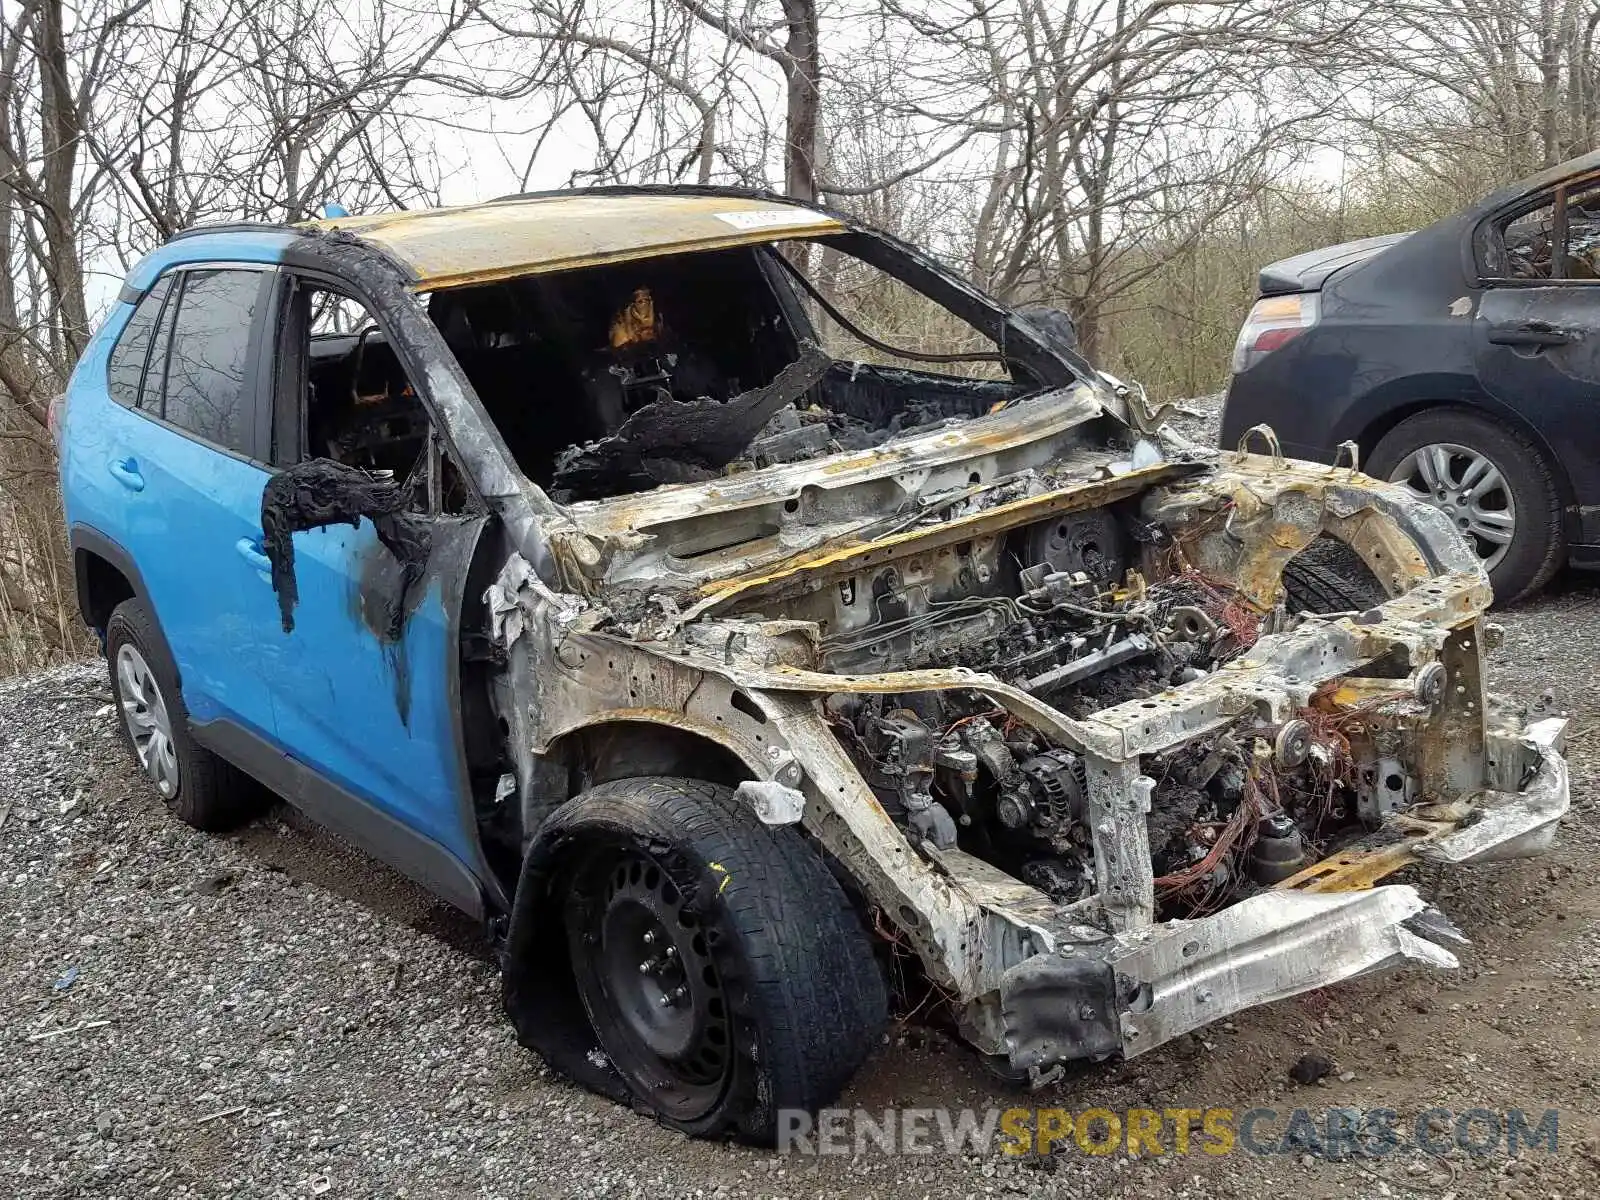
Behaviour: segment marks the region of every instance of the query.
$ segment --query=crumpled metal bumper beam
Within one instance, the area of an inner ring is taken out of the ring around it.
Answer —
[[[1291,884],[1245,899],[1210,917],[1154,924],[1118,934],[1094,946],[1064,946],[1016,965],[1001,982],[1006,1049],[1019,1070],[1109,1052],[1114,1028],[1124,1057],[1132,1057],[1230,1014],[1370,973],[1415,964],[1454,969],[1459,961],[1440,941],[1467,942],[1455,927],[1408,885],[1371,886],[1375,868],[1385,873],[1419,860],[1469,864],[1537,855],[1547,850],[1570,803],[1568,768],[1560,749],[1565,720],[1553,719],[1530,724],[1521,741],[1538,759],[1531,779],[1519,793],[1496,793],[1465,822],[1423,830],[1414,841],[1400,841],[1369,852],[1367,869],[1343,872],[1344,891],[1328,888],[1329,876],[1310,876],[1303,891]]]
[[[1454,954],[1412,930],[1411,920],[1429,911],[1426,901],[1410,886],[1392,885],[1344,894],[1265,893],[1245,900],[1210,918],[1164,923],[1118,939],[1123,945],[1112,957],[1114,971],[1128,981],[1133,1003],[1120,1015],[1124,1055],[1132,1056],[1224,1016],[1372,972],[1415,963],[1448,969],[1459,965]]]
[[[1240,1011],[1372,972],[1415,963],[1450,969],[1459,965],[1453,953],[1422,935],[1460,937],[1412,887],[1395,884],[1365,891],[1334,894],[1264,892],[1208,918],[1167,922],[1120,935],[1089,952],[1105,982],[1091,987],[1082,951],[1036,956],[1008,971],[1001,985],[1005,1046],[1013,1066],[1020,1070],[1083,1057],[1101,1057],[1118,1047],[1126,1058],[1136,1056],[1180,1035]],[[1118,1011],[1105,1010],[1109,999]]]

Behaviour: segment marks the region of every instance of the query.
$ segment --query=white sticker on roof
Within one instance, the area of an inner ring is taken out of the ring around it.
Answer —
[[[714,213],[716,218],[738,229],[749,230],[778,227],[834,224],[834,218],[815,211],[796,208],[775,208]]]

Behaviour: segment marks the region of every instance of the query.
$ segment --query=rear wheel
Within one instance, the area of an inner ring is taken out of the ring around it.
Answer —
[[[1553,474],[1538,446],[1526,436],[1466,408],[1434,408],[1404,420],[1379,441],[1365,466],[1368,473],[1403,485],[1447,514],[1489,574],[1498,602],[1512,602],[1544,586],[1560,564],[1564,551],[1561,496]]]
[[[189,825],[206,830],[226,830],[252,818],[265,807],[268,798],[261,787],[193,741],[173,662],[144,602],[136,598],[119,603],[107,622],[105,642],[113,695],[122,718],[123,733],[140,768],[172,811]]]
[[[776,1139],[780,1109],[814,1109],[834,1099],[870,1051],[887,1016],[884,982],[864,927],[820,857],[794,828],[766,828],[723,785],[660,777],[613,781],[574,798],[549,819],[526,869],[507,948],[507,1003],[524,1039],[556,1067],[609,1094],[623,1093],[667,1124],[697,1136],[731,1136],[768,1145]],[[585,1052],[565,1018],[580,1010],[593,1037]]]

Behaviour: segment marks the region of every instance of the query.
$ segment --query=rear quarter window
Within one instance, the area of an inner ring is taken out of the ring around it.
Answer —
[[[130,407],[140,407],[140,396],[147,369],[154,332],[173,284],[172,276],[162,276],[138,303],[109,356],[107,384],[109,396],[118,403]],[[153,391],[154,405],[143,406],[159,409],[159,385]]]

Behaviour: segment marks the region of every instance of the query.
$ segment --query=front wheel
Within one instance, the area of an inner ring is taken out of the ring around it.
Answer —
[[[1403,485],[1445,513],[1478,557],[1490,579],[1497,600],[1508,604],[1542,587],[1559,567],[1564,553],[1563,512],[1557,480],[1539,447],[1524,435],[1468,409],[1447,407],[1427,410],[1401,422],[1377,443],[1365,468],[1370,475]]]
[[[767,828],[723,786],[680,778],[650,777],[604,783],[568,802],[547,821],[524,869],[506,950],[506,1003],[523,1039],[556,1068],[605,1093],[626,1097],[670,1126],[696,1136],[727,1136],[772,1145],[783,1109],[812,1111],[834,1099],[874,1046],[887,1015],[884,980],[863,924],[817,853],[794,828]]]

